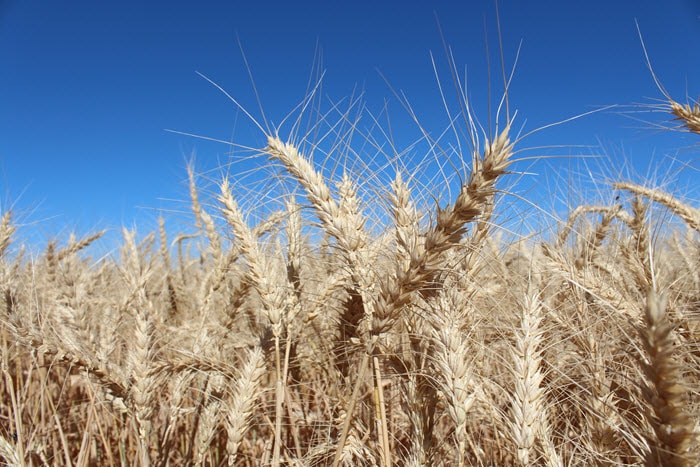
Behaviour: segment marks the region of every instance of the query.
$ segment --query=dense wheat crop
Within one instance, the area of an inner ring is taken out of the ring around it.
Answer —
[[[516,163],[520,143],[510,114],[490,132],[480,130],[464,100],[461,119],[452,119],[454,134],[467,134],[468,144],[450,148],[465,164],[456,193],[437,201],[415,175],[421,167],[402,167],[398,154],[390,160],[394,178],[378,184],[368,171],[328,170],[313,157],[327,134],[334,138],[326,160],[352,167],[349,140],[360,126],[343,114],[333,123],[332,113],[318,115],[314,128],[302,134],[296,123],[287,138],[271,130],[258,154],[278,170],[283,187],[262,219],[240,195],[235,177],[219,179],[216,192],[204,200],[194,168],[189,173],[193,228],[174,234],[162,218],[158,231],[144,235],[125,229],[119,253],[94,260],[89,251],[102,234],[49,243],[44,252],[25,254],[10,211],[2,213],[0,225],[0,330],[2,369],[0,384],[0,456],[7,465],[382,465],[552,465],[699,465],[698,426],[700,363],[700,210],[660,189],[620,179],[612,185],[621,195],[614,203],[574,205],[554,231],[504,236],[497,223],[503,183]],[[668,97],[665,109],[691,132],[698,133],[699,106],[678,103]]]

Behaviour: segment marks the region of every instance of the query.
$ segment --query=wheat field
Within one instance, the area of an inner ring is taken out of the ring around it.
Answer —
[[[296,124],[288,136],[263,129],[268,143],[256,151],[260,160],[277,168],[284,187],[265,216],[253,215],[251,197],[241,200],[236,180],[224,176],[217,181],[215,192],[202,193],[194,167],[189,172],[191,230],[174,233],[162,217],[158,231],[142,234],[124,228],[119,254],[95,258],[89,253],[103,233],[52,241],[42,252],[26,252],[11,211],[3,212],[0,224],[0,320],[2,368],[0,383],[0,456],[6,465],[303,466],[481,466],[700,465],[698,412],[700,407],[700,209],[656,187],[619,179],[610,186],[622,195],[612,203],[583,203],[573,206],[550,233],[504,235],[499,223],[503,179],[511,174],[521,143],[510,111],[491,131],[481,131],[465,104],[461,118],[470,143],[454,149],[467,168],[450,200],[438,202],[413,176],[419,167],[397,167],[391,180],[378,186],[369,174],[341,168],[329,173],[316,159],[318,127],[302,132]],[[661,108],[687,132],[700,134],[698,104],[680,104],[665,93]],[[316,119],[334,130],[338,154],[357,125],[339,118],[351,131],[338,130],[324,113]]]

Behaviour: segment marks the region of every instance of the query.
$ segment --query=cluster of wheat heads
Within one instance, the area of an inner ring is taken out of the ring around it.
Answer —
[[[378,229],[360,180],[346,172],[332,180],[312,162],[312,146],[284,141],[273,132],[262,152],[290,176],[302,194],[289,191],[276,211],[253,225],[227,178],[219,183],[215,207],[200,202],[195,173],[190,171],[191,202],[196,232],[171,236],[162,219],[158,231],[143,237],[125,229],[119,256],[92,260],[84,250],[101,235],[49,244],[43,253],[28,259],[18,244],[10,211],[0,221],[1,358],[0,455],[7,465],[448,465],[697,465],[700,310],[700,211],[661,191],[623,181],[614,186],[628,195],[622,204],[577,206],[552,238],[504,242],[495,232],[496,187],[512,163],[515,149],[509,122],[462,156],[472,164],[452,202],[438,207],[419,202],[411,178],[399,170],[384,192],[385,213]],[[696,133],[697,108],[670,102],[670,110]],[[651,209],[661,207],[685,222],[661,231]]]

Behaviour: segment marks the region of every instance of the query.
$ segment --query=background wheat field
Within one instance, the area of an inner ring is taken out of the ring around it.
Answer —
[[[458,110],[450,115],[451,145],[423,130],[420,137],[431,148],[423,160],[407,162],[405,151],[392,145],[391,133],[364,133],[355,115],[355,99],[323,108],[316,85],[283,125],[272,126],[249,115],[268,142],[261,148],[246,148],[263,180],[244,187],[234,170],[204,177],[193,164],[189,169],[190,227],[173,229],[166,214],[153,233],[124,228],[118,254],[92,254],[104,231],[83,237],[55,238],[40,252],[25,247],[11,209],[0,213],[0,457],[6,465],[273,466],[419,466],[601,465],[700,466],[700,209],[660,188],[657,179],[643,184],[620,177],[599,181],[616,196],[582,200],[537,229],[521,228],[543,213],[518,188],[527,140],[507,91],[510,77],[503,72],[505,91],[489,116],[474,115],[464,82],[452,75]],[[641,111],[666,111],[668,128],[700,136],[700,109],[695,102],[674,100],[657,80],[661,101]]]

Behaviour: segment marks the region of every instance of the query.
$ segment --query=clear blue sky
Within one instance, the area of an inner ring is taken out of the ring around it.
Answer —
[[[69,1],[0,0],[0,204],[3,211],[13,205],[21,221],[47,237],[75,229],[82,234],[99,227],[152,225],[160,210],[186,210],[187,201],[185,162],[194,151],[199,169],[205,171],[227,161],[230,148],[164,131],[171,129],[262,147],[265,140],[221,93],[195,73],[206,74],[259,116],[237,38],[244,49],[268,118],[276,123],[303,98],[317,45],[323,50],[324,94],[336,101],[361,87],[368,110],[377,114],[387,98],[392,116],[404,113],[378,70],[417,107],[426,126],[437,132],[445,125],[429,55],[433,51],[446,82],[450,82],[435,13],[459,66],[468,68],[470,90],[482,123],[488,120],[483,104],[487,89],[485,33],[488,37],[495,84],[498,58],[494,0],[463,1],[243,2]],[[528,1],[502,0],[500,12],[506,66],[510,68],[521,40],[522,47],[511,91],[511,106],[519,110],[519,122],[527,131],[604,105],[646,103],[660,96],[646,67],[635,24],[637,18],[655,70],[666,87],[679,101],[700,94],[700,0]],[[614,112],[608,112],[545,131],[523,143],[527,145],[568,145],[557,154],[590,154],[596,151],[574,146],[602,144],[615,167],[617,158],[631,161],[637,170],[645,172],[651,156],[662,162],[669,153],[697,168],[697,151],[686,148],[695,141],[656,133],[646,125]],[[572,162],[565,158],[536,165],[538,172],[563,170]],[[641,114],[643,120],[656,121],[667,116]]]

